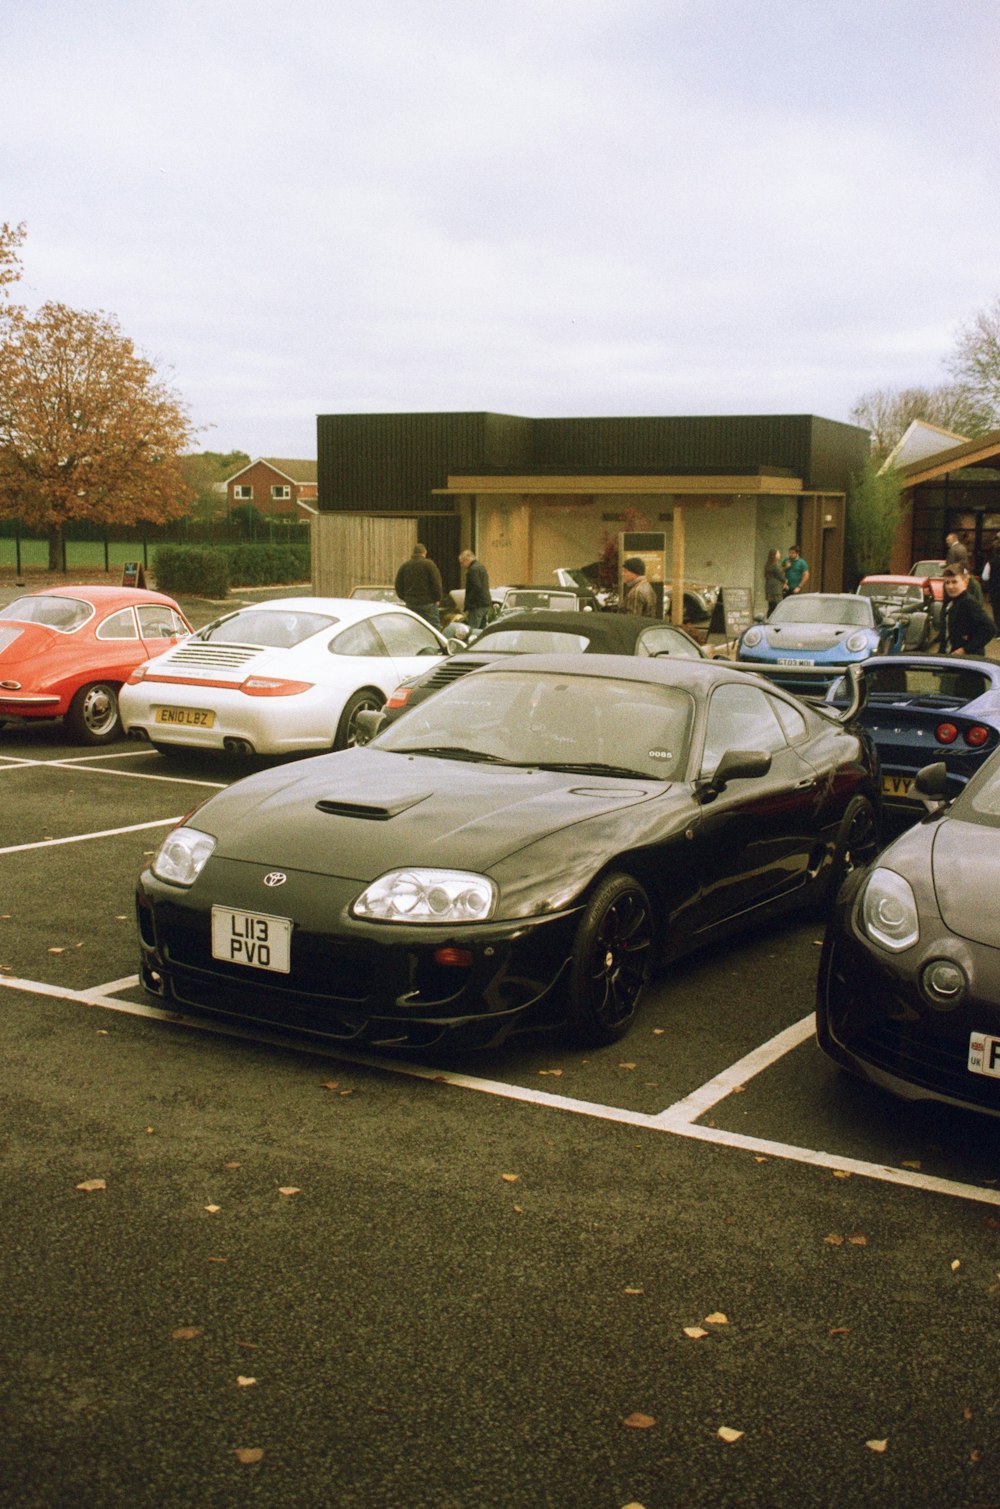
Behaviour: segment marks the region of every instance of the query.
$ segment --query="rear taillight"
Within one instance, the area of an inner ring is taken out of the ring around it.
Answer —
[[[964,738],[967,745],[974,748],[979,748],[983,746],[989,738],[989,730],[985,727],[981,725],[974,725],[965,731]]]
[[[958,736],[958,729],[953,723],[947,722],[943,722],[936,727],[935,732],[935,738],[940,744],[950,745],[954,743]]]
[[[240,685],[240,691],[247,695],[261,697],[289,696],[303,693],[311,689],[312,684],[298,681],[259,677],[249,677]]]

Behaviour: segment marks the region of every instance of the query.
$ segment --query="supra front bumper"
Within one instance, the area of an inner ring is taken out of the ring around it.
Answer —
[[[547,1016],[570,958],[579,914],[577,909],[545,917],[478,925],[470,929],[363,924],[327,930],[293,922],[290,971],[280,973],[212,958],[210,908],[186,905],[183,896],[163,894],[174,891],[143,875],[137,894],[142,983],[161,1003],[172,1008],[372,1047],[428,1046],[441,1039],[474,1047],[499,1041],[525,1017]]]

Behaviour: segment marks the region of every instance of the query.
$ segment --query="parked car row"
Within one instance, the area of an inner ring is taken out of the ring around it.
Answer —
[[[380,1048],[491,1044],[529,1025],[559,1026],[578,1043],[613,1043],[633,1025],[654,971],[682,954],[792,909],[830,907],[817,993],[817,1040],[833,1061],[897,1093],[1000,1114],[1000,922],[995,883],[1000,822],[1000,665],[900,652],[835,661],[817,692],[818,638],[766,663],[710,661],[691,637],[667,623],[585,611],[506,613],[470,647],[448,639],[398,603],[361,599],[286,598],[234,610],[194,634],[171,598],[135,589],[67,588],[23,596],[0,611],[0,720],[64,717],[72,737],[103,744],[125,727],[158,748],[280,753],[339,750],[254,773],[213,797],[168,836],[138,883],[137,899],[143,983],[157,999],[184,1011],[230,1016]],[[912,825],[880,852],[882,808],[904,814]],[[860,623],[827,624],[846,657]]]

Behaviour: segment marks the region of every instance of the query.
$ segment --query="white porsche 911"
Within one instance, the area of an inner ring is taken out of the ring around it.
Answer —
[[[168,652],[138,666],[120,692],[121,716],[126,733],[168,753],[180,748],[226,751],[242,755],[342,749],[354,743],[357,714],[364,709],[378,709],[401,680],[424,671],[432,659],[449,653],[447,638],[423,619],[403,606],[356,599],[293,597],[244,606],[217,619]]]

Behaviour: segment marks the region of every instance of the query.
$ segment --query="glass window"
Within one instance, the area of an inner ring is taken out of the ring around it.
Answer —
[[[207,642],[250,645],[278,648],[290,648],[337,622],[332,616],[296,609],[284,609],[262,605],[242,610],[215,621],[197,633],[196,638]]]
[[[331,653],[342,656],[371,657],[384,657],[386,651],[383,643],[374,629],[370,620],[363,620],[345,628],[329,642],[328,648]]]
[[[288,500],[291,496],[291,490],[289,486],[285,485],[272,485],[271,490],[271,497],[275,500]]]
[[[747,685],[728,684],[717,688],[711,697],[702,763],[702,774],[709,774],[714,770],[725,753],[734,750],[774,752],[787,746],[784,731],[775,710],[776,701],[759,688]]]
[[[173,638],[183,636],[189,632],[186,623],[176,611],[164,605],[144,605],[137,608],[142,639]]]
[[[443,653],[440,641],[431,628],[424,620],[396,612],[378,613],[373,622],[389,654],[400,657]]]
[[[0,610],[0,618],[7,618],[44,625],[62,632],[73,632],[90,619],[96,613],[93,605],[88,602],[70,597],[37,595],[18,598]]]
[[[523,629],[507,629],[487,633],[476,640],[476,648],[493,653],[585,653],[589,643],[587,636],[567,631]]]
[[[782,725],[785,734],[789,742],[793,743],[804,737],[807,731],[806,719],[800,710],[777,696],[771,699],[774,710]]]
[[[637,644],[637,654],[651,656],[667,655],[680,658],[699,659],[703,657],[699,648],[687,635],[667,625],[657,625],[643,631]]]
[[[236,485],[234,488],[234,496],[237,500],[244,501],[252,500],[253,496],[253,489],[252,485]]]
[[[134,613],[132,608],[125,608],[113,614],[99,626],[96,637],[100,640],[137,640],[139,636]]]

